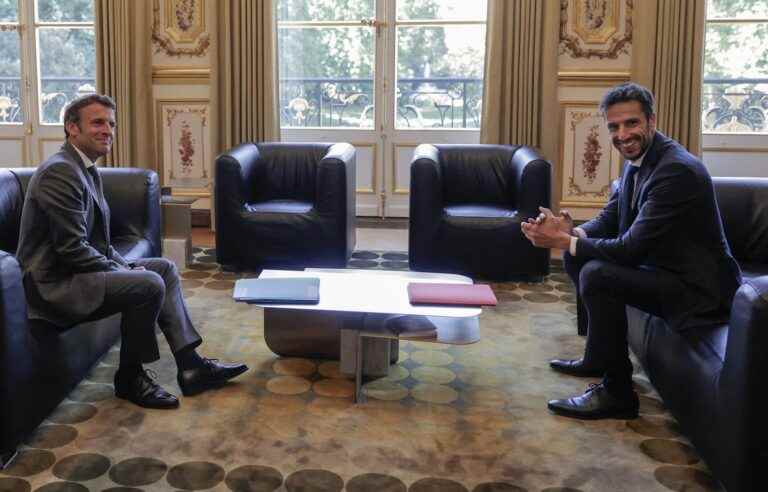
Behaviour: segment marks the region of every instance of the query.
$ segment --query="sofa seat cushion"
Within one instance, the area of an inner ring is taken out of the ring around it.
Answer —
[[[484,204],[462,204],[460,205],[451,205],[444,208],[445,214],[450,217],[463,217],[486,218],[510,218],[516,216],[516,211],[512,209],[494,205]]]
[[[749,279],[765,275],[768,275],[768,264],[763,263],[743,262],[739,262],[740,266],[742,270],[742,275],[744,279]]]
[[[311,202],[283,199],[278,199],[246,204],[246,208],[249,212],[256,213],[274,213],[297,214],[305,214],[311,211],[313,207]]]

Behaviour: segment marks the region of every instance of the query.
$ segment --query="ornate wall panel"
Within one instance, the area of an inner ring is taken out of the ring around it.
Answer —
[[[152,40],[157,52],[172,57],[206,57],[211,41],[206,24],[206,0],[155,0],[152,36]]]
[[[562,127],[561,132],[562,140],[560,158],[562,165],[562,194],[561,207],[601,207],[609,197],[611,182],[619,176],[621,162],[621,157],[613,147],[607,128],[598,108],[600,102],[561,102]]]
[[[160,153],[159,170],[162,185],[172,187],[173,195],[206,197],[211,195],[212,179],[210,148],[209,103],[208,99],[186,100],[158,99],[156,103],[158,148]]]
[[[631,59],[632,27],[632,18],[633,0],[561,0],[560,55],[560,69],[582,69],[595,68],[599,70],[629,68]]]

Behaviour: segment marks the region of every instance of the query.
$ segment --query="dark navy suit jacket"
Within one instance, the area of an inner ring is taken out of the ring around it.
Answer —
[[[670,300],[668,321],[673,328],[681,329],[697,325],[727,321],[732,298],[741,282],[740,268],[731,254],[725,237],[710,175],[699,160],[678,143],[657,131],[637,175],[638,196],[635,211],[630,208],[625,172],[620,187],[612,195],[608,203],[597,217],[581,226],[589,237],[577,240],[576,257],[600,259],[626,266],[667,272],[678,275],[688,288],[679,297]]]

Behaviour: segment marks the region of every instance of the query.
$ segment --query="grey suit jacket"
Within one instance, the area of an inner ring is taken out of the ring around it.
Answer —
[[[635,211],[631,209],[625,173],[620,186],[597,217],[581,226],[589,238],[577,241],[577,256],[601,259],[618,264],[677,274],[688,288],[671,301],[667,320],[674,327],[680,329],[699,324],[722,322],[728,319],[732,299],[741,282],[740,268],[730,252],[725,236],[710,176],[703,164],[677,142],[657,132],[639,170],[637,182],[639,189]]]
[[[25,195],[17,257],[21,264],[30,317],[44,319],[61,327],[67,327],[84,320],[103,303],[105,288],[105,272],[124,269],[128,263],[110,246],[109,209],[102,192],[88,173],[76,150],[69,144],[65,144],[60,150],[40,165],[30,181]]]

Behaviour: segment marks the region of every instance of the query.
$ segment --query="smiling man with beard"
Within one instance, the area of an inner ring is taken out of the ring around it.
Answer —
[[[543,207],[539,216],[522,225],[524,234],[535,246],[564,249],[564,266],[577,289],[578,324],[588,332],[584,357],[576,360],[553,359],[549,364],[554,370],[576,376],[603,376],[601,384],[591,385],[583,395],[548,402],[549,409],[558,414],[578,418],[635,418],[638,413],[638,398],[632,387],[632,365],[628,355],[626,306],[630,305],[665,319],[676,330],[693,329],[697,326],[727,321],[732,298],[741,282],[740,269],[731,255],[725,236],[710,176],[701,161],[676,142],[657,131],[653,96],[645,87],[632,83],[625,83],[610,90],[603,99],[601,106],[613,144],[626,161],[620,185],[598,216],[579,227],[574,227],[570,216],[565,210],[556,216]]]

